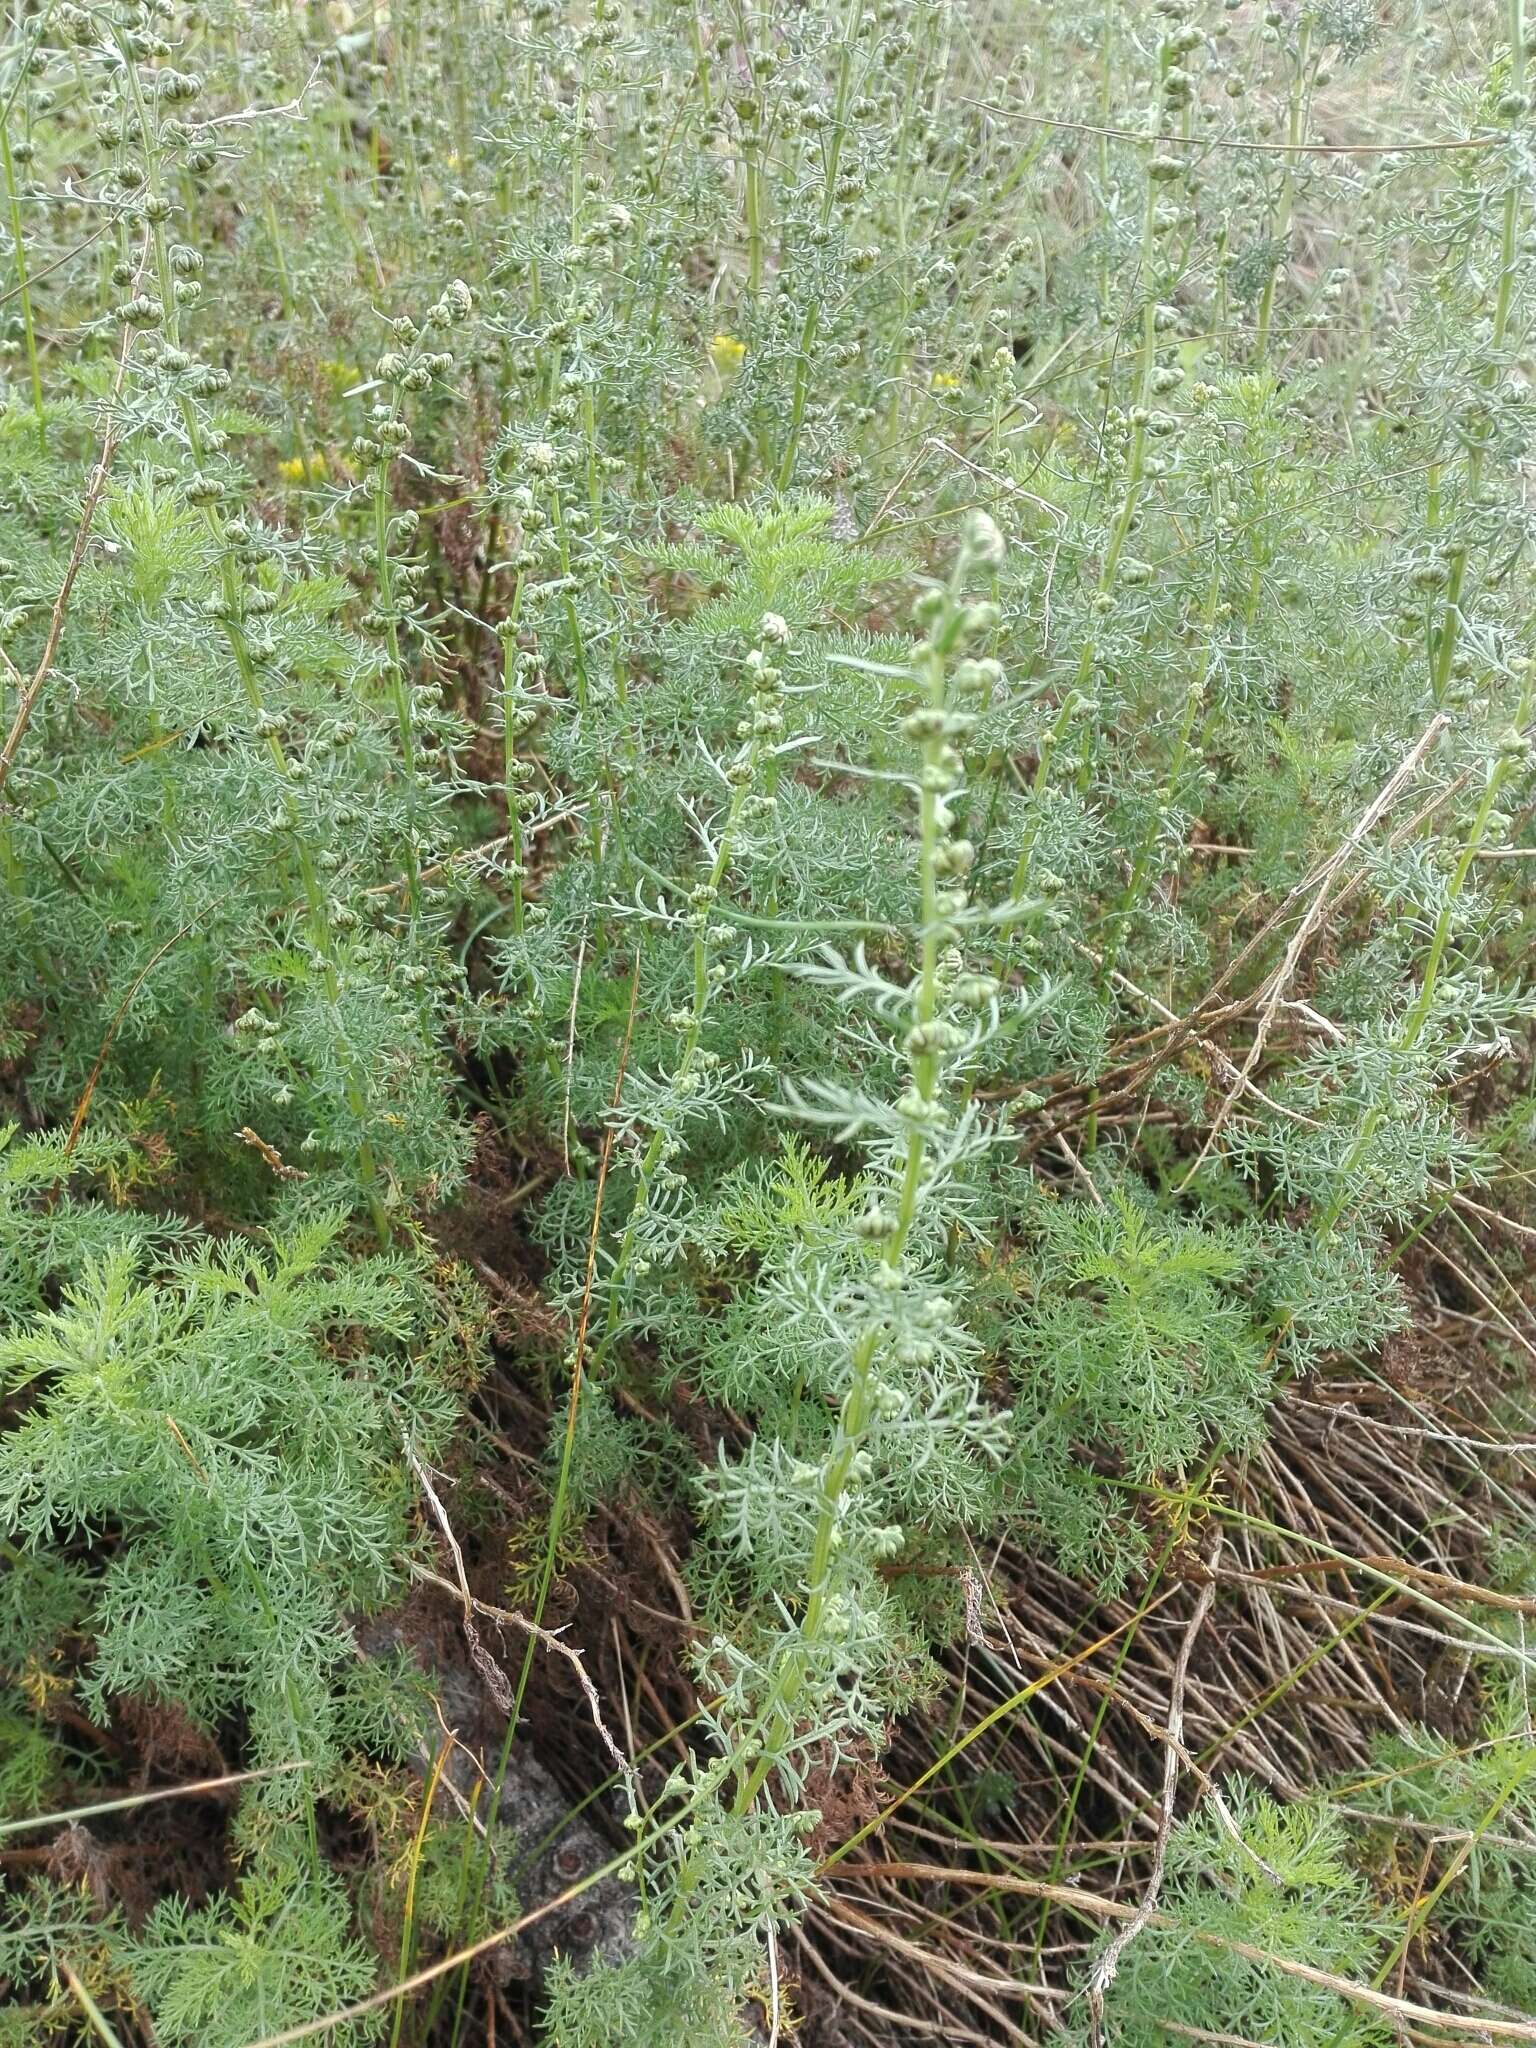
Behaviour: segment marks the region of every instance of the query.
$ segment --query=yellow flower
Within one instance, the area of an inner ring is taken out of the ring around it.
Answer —
[[[305,457],[297,457],[280,460],[277,465],[278,474],[284,481],[295,484],[320,480],[326,475],[328,466],[324,454],[318,450]]]
[[[712,337],[709,347],[709,354],[717,372],[723,377],[740,368],[746,353],[746,343],[731,335],[720,331]]]
[[[930,388],[936,392],[948,392],[961,389],[963,379],[957,374],[946,370],[935,370],[930,377]]]
[[[358,383],[363,375],[360,368],[357,364],[342,359],[328,359],[320,361],[318,368],[336,385],[343,388]]]

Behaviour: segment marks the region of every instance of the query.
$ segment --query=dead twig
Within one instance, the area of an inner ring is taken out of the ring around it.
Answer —
[[[407,1437],[404,1444],[406,1458],[431,1507],[437,1523],[452,1556],[458,1580],[457,1593],[463,1606],[462,1627],[470,1656],[499,1709],[508,1716],[514,1712],[514,1700],[509,1681],[486,1649],[475,1624],[476,1603],[469,1590],[462,1551],[428,1472]]]
[[[519,1613],[483,1601],[416,1562],[411,1567],[414,1576],[459,1599],[474,1614],[503,1626],[514,1628],[570,1663],[583,1693],[598,1737],[618,1773],[638,1796],[639,1790],[634,1770],[604,1723],[599,1696],[587,1670],[580,1651],[558,1634],[535,1623]],[[512,1702],[509,1689],[505,1708],[510,1711]],[[498,1672],[503,1687],[507,1686],[504,1675]]]
[[[1161,1800],[1151,1866],[1142,1899],[1132,1918],[1114,1936],[1096,1961],[1087,1989],[1091,2033],[1096,2044],[1102,2040],[1104,1996],[1116,1976],[1123,1954],[1152,1921],[1164,1879],[1167,1851],[1174,1823],[1183,1741],[1186,1692],[1191,1654],[1215,1599],[1216,1581],[1213,1575],[1203,1584],[1193,1613],[1183,1635],[1170,1682]],[[1213,1554],[1210,1567],[1213,1573],[1216,1559]],[[1217,1553],[1221,1539],[1218,1531]]]

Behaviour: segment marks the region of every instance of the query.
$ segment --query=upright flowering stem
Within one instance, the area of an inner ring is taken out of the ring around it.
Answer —
[[[40,448],[47,449],[47,430],[31,288],[20,210],[14,155],[7,121],[0,117],[0,168],[3,172],[17,281],[15,289],[19,299],[28,369]]]
[[[831,117],[823,194],[819,224],[823,233],[831,222],[835,205],[837,181],[846,137],[853,76],[853,62],[862,7],[861,0],[851,0],[840,49],[834,101]],[[805,313],[799,338],[791,403],[791,417],[777,477],[778,487],[786,490],[793,478],[809,399],[812,356],[822,316],[821,297],[813,295]]]
[[[1274,222],[1273,238],[1280,252],[1265,277],[1256,324],[1255,353],[1261,363],[1268,354],[1274,305],[1279,278],[1288,261],[1288,245],[1294,211],[1297,170],[1296,153],[1303,144],[1313,64],[1311,20],[1304,14],[1300,24],[1287,115],[1287,148],[1282,175],[1281,192]]]
[[[946,586],[928,593],[917,612],[928,633],[913,662],[923,700],[904,725],[921,749],[918,795],[919,969],[911,991],[910,1024],[903,1043],[910,1078],[899,1105],[907,1131],[895,1209],[875,1219],[884,1241],[875,1284],[893,1291],[900,1288],[911,1233],[919,1215],[931,1133],[944,1116],[940,1095],[944,1052],[953,1045],[954,1031],[940,1017],[941,959],[958,934],[952,920],[967,902],[961,878],[975,857],[968,841],[952,836],[955,819],[947,799],[961,780],[962,762],[953,742],[970,730],[971,718],[949,708],[950,665],[966,640],[987,633],[997,620],[994,606],[964,604],[962,593],[970,571],[979,563],[995,565],[1003,545],[991,520],[977,516]],[[808,1565],[799,1639],[787,1650],[762,1717],[761,1749],[740,1780],[734,1808],[740,1814],[752,1806],[796,1730],[796,1707],[828,1621],[840,1527],[845,1517],[847,1488],[856,1476],[875,1411],[875,1372],[882,1344],[879,1323],[872,1320],[854,1343],[847,1386],[820,1474],[817,1517]]]
[[[693,930],[691,1007],[671,1019],[682,1032],[681,1053],[669,1079],[674,1095],[687,1096],[696,1085],[711,991],[723,974],[711,957],[721,935],[710,916],[735,856],[743,826],[754,807],[772,807],[773,799],[763,788],[767,768],[783,728],[781,672],[768,656],[789,640],[786,622],[770,612],[761,621],[761,644],[748,656],[746,668],[753,687],[751,716],[737,729],[743,743],[725,771],[731,794],[706,879],[691,891],[688,921]],[[608,1274],[609,1297],[604,1329],[585,1368],[572,1364],[587,1379],[601,1374],[617,1338],[624,1286],[635,1265],[637,1242],[657,1177],[682,1146],[676,1133],[657,1125],[638,1164],[636,1194]],[[572,1433],[567,1430],[556,1480],[547,1541],[534,1612],[536,1623],[542,1616],[554,1573],[572,1457]]]

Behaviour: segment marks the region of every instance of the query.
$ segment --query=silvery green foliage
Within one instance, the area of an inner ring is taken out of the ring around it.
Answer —
[[[95,1648],[81,1697],[103,1717],[115,1695],[146,1693],[177,1698],[210,1726],[237,1709],[250,1717],[255,1754],[263,1764],[304,1756],[321,1769],[334,1749],[338,1689],[345,1692],[356,1657],[346,1611],[380,1602],[395,1580],[408,1507],[397,1458],[402,1431],[425,1446],[441,1441],[453,1415],[453,1402],[429,1355],[438,1310],[424,1272],[404,1255],[352,1260],[338,1244],[343,1220],[333,1215],[280,1238],[268,1257],[236,1240],[194,1246],[149,1268],[126,1246],[86,1259],[59,1303],[0,1336],[0,1376],[26,1407],[0,1446],[0,1516],[14,1540],[42,1554],[106,1527],[119,1533],[117,1547],[95,1577],[90,1622]],[[344,1364],[332,1342],[340,1331],[354,1331],[360,1348]]]
[[[1324,1804],[1285,1806],[1239,1782],[1227,1787],[1227,1817],[1202,1816],[1177,1827],[1169,1843],[1164,1923],[1146,1928],[1124,1951],[1102,1996],[1102,2027],[1120,2041],[1148,2048],[1167,2032],[1161,2020],[1169,2011],[1223,2018],[1250,2037],[1297,2043],[1297,2048],[1376,2048],[1392,2039],[1389,2026],[1326,1986],[1270,1971],[1257,1961],[1232,1956],[1230,1941],[1263,1951],[1279,1942],[1287,1959],[1344,1981],[1366,1982],[1388,1939],[1391,1923],[1349,1861],[1347,1834],[1340,1820]],[[1085,1996],[1083,2019],[1068,2038],[1093,2040]],[[1084,1973],[1085,1985],[1095,1980],[1092,1958]]]
[[[141,1930],[114,1942],[114,1961],[128,1971],[164,2042],[241,2048],[255,2037],[317,2018],[366,1994],[374,1978],[373,1956],[352,1929],[345,1886],[329,1872],[319,1874],[275,1859],[265,1869],[199,1908],[175,1898],[162,1902]],[[355,2044],[379,2038],[385,2022],[376,2016],[338,2029],[341,2040]]]
[[[1252,1451],[1292,1377],[1360,1369],[1411,1318],[1414,1247],[1487,1226],[1528,1174],[1533,645],[1529,597],[1533,156],[1521,7],[1420,11],[1412,42],[1355,0],[1249,9],[1193,0],[1021,12],[902,0],[792,10],[457,0],[365,12],[263,0],[14,6],[0,53],[0,648],[0,1342],[11,1404],[0,1448],[0,1800],[17,1813],[70,1797],[82,1769],[55,1708],[101,1722],[144,1701],[246,1763],[307,1762],[247,1792],[228,1830],[232,1881],[203,1903],[167,1896],[136,1926],[53,1885],[22,1896],[0,1953],[43,2037],[79,2027],[61,1957],[129,2027],[235,2045],[347,2002],[410,1959],[395,1923],[420,1787],[394,1776],[403,1675],[359,1663],[350,1618],[399,1590],[413,1542],[441,1537],[418,1476],[454,1450],[484,1311],[425,1235],[478,1163],[516,1183],[475,1242],[543,1283],[507,1368],[551,1401],[533,1605],[596,1513],[664,1511],[698,1617],[691,1758],[631,1813],[638,1946],[617,1968],[558,1972],[545,2024],[557,2043],[733,2042],[776,1995],[775,1936],[815,1891],[810,1809],[828,1772],[870,1770],[899,1715],[932,1695],[988,1536],[1048,1551],[1098,1595],[1134,1589],[1156,1504]],[[1128,2042],[1171,2025],[1297,2042],[1375,2039],[1329,1991],[1280,1985],[1201,1936],[1236,1938],[1369,1976],[1387,1937],[1330,1817],[1234,1792],[1244,1847],[1202,1814],[1174,1832],[1165,1911],[1123,1959],[1108,2014]],[[1528,1884],[1479,1851],[1476,1898],[1436,1922],[1495,1995],[1529,2005]],[[1510,1785],[1413,1736],[1388,1814],[1473,1830]],[[432,1940],[481,1935],[501,1891],[456,1874],[441,1808],[421,1841]],[[1307,149],[1308,125],[1342,88],[1456,150]],[[453,1498],[502,1569],[498,1519],[467,1476]],[[375,1845],[355,1888],[315,1815]]]
[[[1366,1810],[1444,1831],[1465,1863],[1464,1881],[1454,1887],[1452,1912],[1457,1940],[1472,1955],[1492,1995],[1519,2011],[1528,2009],[1536,1979],[1536,1907],[1526,1846],[1536,1815],[1536,1767],[1532,1764],[1525,1699],[1524,1645],[1514,1627],[1507,1632],[1517,1656],[1486,1684],[1484,1720],[1475,1742],[1462,1744],[1419,1726],[1376,1742],[1371,1782],[1362,1789],[1342,1785],[1338,1794]],[[1530,1560],[1517,1549],[1500,1560],[1512,1582],[1521,1581]],[[1486,1820],[1491,1811],[1499,1816],[1496,1829]]]
[[[910,1696],[921,1669],[920,1642],[881,1568],[907,1551],[909,1517],[931,1538],[987,1514],[1008,1443],[1007,1418],[982,1394],[979,1351],[944,1269],[944,1233],[967,1212],[961,1190],[999,1142],[990,1120],[964,1098],[966,1081],[1002,1030],[1002,985],[965,956],[974,850],[957,828],[973,716],[951,705],[951,671],[997,623],[996,607],[968,596],[969,582],[995,570],[1001,545],[988,519],[970,525],[947,583],[924,590],[914,612],[922,637],[905,664],[882,664],[878,680],[895,697],[908,760],[890,776],[915,812],[919,838],[910,966],[900,979],[822,946],[798,975],[848,1012],[892,1075],[882,1096],[826,1080],[784,1081],[784,1109],[798,1122],[859,1145],[865,1162],[842,1201],[791,1151],[801,1215],[820,1224],[810,1244],[792,1245],[783,1281],[767,1262],[746,1297],[748,1320],[773,1325],[796,1396],[785,1435],[763,1432],[699,1483],[703,1557],[714,1557],[734,1611],[700,1656],[705,1719],[722,1759],[696,1798],[720,1803],[719,1825],[750,1825],[770,1783],[796,1802],[815,1767],[838,1769],[881,1740],[888,1715]],[[661,1885],[676,1898],[661,1921],[648,1914],[636,1959],[556,1986],[550,2023],[554,2036],[574,2043],[609,2038],[620,2025],[643,2039],[672,2018],[675,1987],[668,1947],[680,1928],[729,1926],[741,1916],[726,1863],[694,1862],[671,1844]],[[722,841],[697,921],[694,1009],[677,1017],[689,1072],[711,996],[703,946],[733,848]],[[742,733],[777,732],[779,681],[761,653],[748,664],[759,712]],[[665,1146],[652,1139],[614,1267],[636,1254],[635,1217],[649,1211],[647,1178],[665,1149],[684,1149],[670,1127]],[[794,644],[781,614],[760,622],[763,643]],[[748,751],[739,789],[755,788],[762,771]],[[730,1977],[738,2001],[746,1985],[739,1970]]]

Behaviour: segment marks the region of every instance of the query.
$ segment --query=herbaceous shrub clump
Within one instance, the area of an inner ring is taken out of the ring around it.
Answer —
[[[1523,0],[1433,6],[1121,0],[1072,16],[1022,0],[800,6],[12,0],[0,49],[0,1968],[5,2040],[462,2042],[501,2025],[571,2048],[727,2043],[855,2024],[874,2042],[963,2023],[963,2039],[1378,2041],[1528,2013],[1535,1983],[1529,1699],[1535,626],[1528,593],[1536,240],[1530,38]],[[565,1936],[514,1997],[502,1946],[550,1842],[517,1834],[515,1732],[547,1738],[555,1698],[569,1801],[598,1813],[628,1902],[620,1941]],[[1230,1698],[1199,1664],[1220,1629],[1253,1660]],[[1289,1434],[1321,1406],[1347,1419],[1314,1467]],[[644,1551],[646,1636],[605,1595]],[[167,1789],[215,1779],[196,1837]]]

